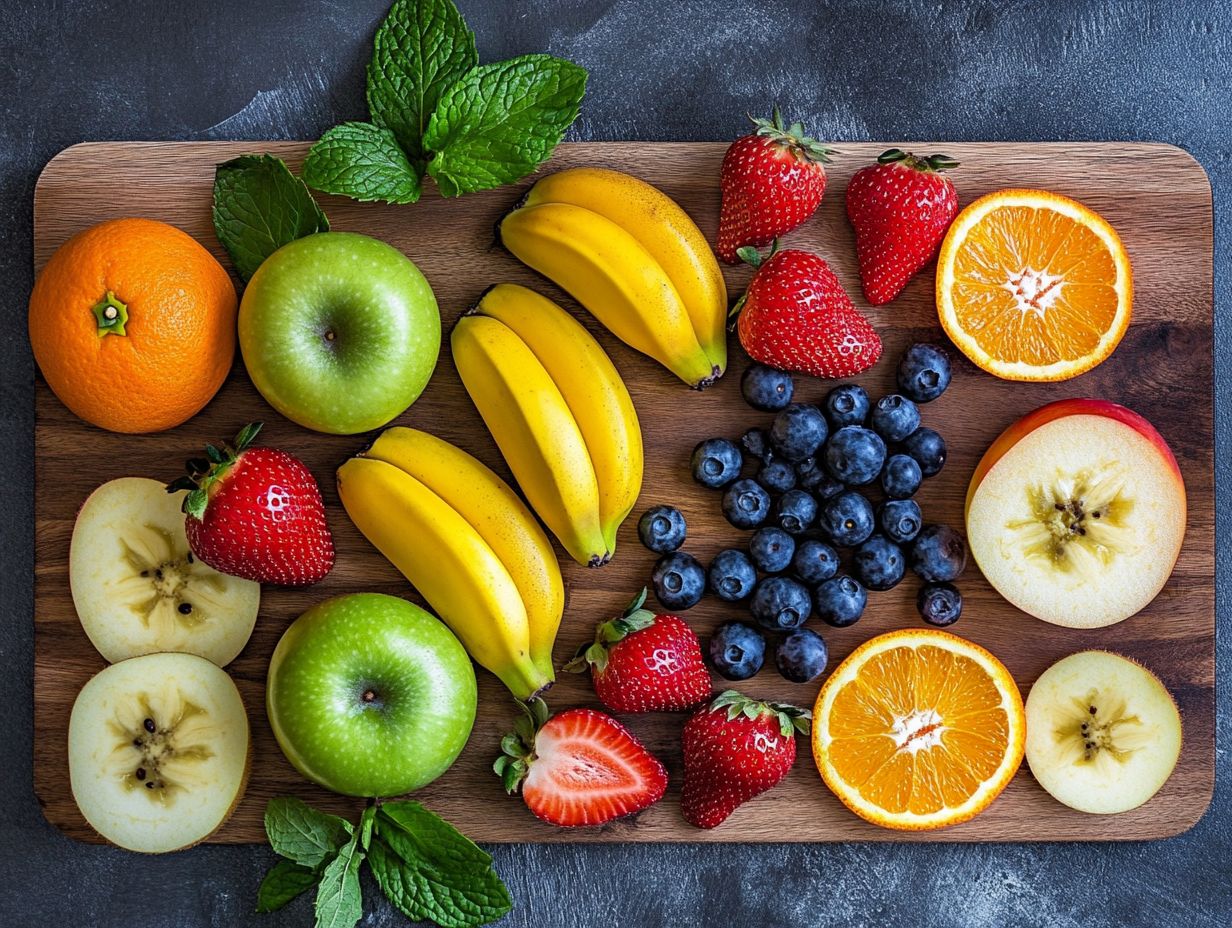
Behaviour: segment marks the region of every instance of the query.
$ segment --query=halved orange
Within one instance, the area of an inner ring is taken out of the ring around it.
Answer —
[[[1131,318],[1133,297],[1132,270],[1126,250],[1114,229],[1098,214],[1074,200],[1041,190],[1010,189],[993,192],[973,202],[955,218],[939,251],[936,282],[936,301],[941,324],[954,344],[977,366],[1003,379],[1022,381],[1060,381],[1083,373],[1108,358],[1123,336]]]
[[[908,629],[877,636],[861,645],[833,672],[821,690],[815,706],[812,733],[813,757],[825,783],[846,806],[866,820],[889,828],[905,830],[934,829],[967,821],[989,805],[1011,780],[1024,757],[1025,715],[1019,688],[1003,664],[982,647],[944,631]]]

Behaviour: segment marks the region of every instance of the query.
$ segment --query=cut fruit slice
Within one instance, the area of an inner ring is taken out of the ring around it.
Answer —
[[[1123,407],[1099,400],[1065,400],[1042,407],[1010,426],[990,447],[975,470],[968,494],[966,521],[969,547],[982,572],[996,590],[1012,604],[1037,618],[1066,627],[1099,628],[1124,620],[1148,605],[1166,584],[1182,547],[1187,517],[1186,492],[1177,463],[1163,438],[1144,418]]]
[[[1022,761],[1025,734],[1024,711],[1018,687],[1006,668],[984,648],[943,631],[909,629],[877,636],[861,645],[834,671],[821,690],[814,709],[812,745],[815,761],[825,783],[847,807],[870,822],[896,830],[929,830],[967,821],[988,806],[1010,781]]]
[[[1028,735],[1025,754],[1032,773],[1046,791],[1063,804],[1083,812],[1109,814],[1122,812],[1138,807],[1154,796],[1169,778],[1178,761],[1182,743],[1182,722],[1177,706],[1159,678],[1138,663],[1117,654],[1095,650],[1072,654],[1049,667],[1032,686],[1026,704]]]
[[[209,836],[226,821],[242,795],[247,778],[249,754],[249,725],[239,692],[230,677],[210,661],[194,655],[165,653],[141,656],[113,664],[94,676],[78,694],[69,722],[68,749],[71,790],[84,817],[101,836],[122,848],[148,853],[160,853],[192,846]]]
[[[936,284],[936,300],[941,324],[955,345],[980,368],[1004,379],[1022,381],[1057,381],[1074,377],[1103,361],[1116,347],[1129,325],[1133,299],[1132,273],[1128,255],[1116,232],[1102,217],[1076,201],[1045,191],[1011,188],[988,194],[969,205],[954,221],[939,251]]]
[[[107,661],[114,662],[143,654],[171,651],[196,654],[223,666],[235,658],[247,643],[254,626],[260,602],[260,584],[222,574],[192,556],[186,539],[181,504],[184,492],[169,494],[160,482],[146,478],[128,477],[109,481],[92,492],[77,516],[70,548],[70,586],[76,610],[87,636]]]

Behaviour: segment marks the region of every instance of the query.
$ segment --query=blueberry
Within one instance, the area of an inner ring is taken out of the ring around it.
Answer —
[[[730,440],[719,438],[713,438],[702,441],[695,447],[691,459],[691,467],[693,478],[702,485],[714,489],[722,488],[733,481],[739,476],[743,463],[743,458],[739,448]]]
[[[923,476],[920,466],[915,459],[905,454],[893,454],[887,458],[881,477],[881,486],[886,496],[891,499],[907,499],[914,495],[921,483]]]
[[[870,399],[864,388],[854,384],[845,384],[834,387],[827,395],[823,403],[825,414],[831,426],[836,429],[851,425],[864,426],[870,410]]]
[[[809,491],[821,502],[831,499],[841,493],[846,489],[845,485],[820,468],[815,472],[810,474],[799,481],[800,487]]]
[[[730,621],[722,624],[717,628],[710,639],[708,649],[711,662],[718,674],[728,680],[742,680],[750,678],[759,671],[763,663],[766,643],[763,634],[756,628],[742,622]]]
[[[891,540],[901,545],[911,541],[917,536],[922,526],[922,515],[919,505],[913,500],[888,500],[877,509],[877,523],[881,531]]]
[[[916,403],[925,403],[937,399],[949,386],[951,379],[951,368],[948,356],[944,349],[934,345],[918,343],[911,346],[902,356],[896,372],[897,384],[902,393]]]
[[[829,431],[825,418],[816,406],[805,404],[792,404],[783,409],[775,418],[770,431],[770,442],[772,450],[782,457],[794,463],[802,460],[813,454],[825,442]]]
[[[837,480],[848,486],[855,486],[867,484],[875,480],[882,469],[886,455],[886,447],[881,437],[869,430],[859,426],[846,426],[835,432],[825,444],[823,459],[828,472]]]
[[[810,593],[804,585],[788,577],[776,576],[762,579],[755,588],[749,610],[756,621],[764,628],[776,631],[785,631],[797,628],[805,622],[811,613],[812,605]]]
[[[874,526],[874,514],[872,505],[861,493],[850,491],[845,491],[822,505],[819,521],[820,526],[833,544],[842,547],[856,546],[862,543],[872,534]]]
[[[733,526],[743,529],[755,528],[764,522],[770,511],[770,495],[752,479],[744,478],[736,481],[726,488],[722,501],[722,510],[724,515]]]
[[[650,550],[657,553],[667,553],[678,549],[686,537],[686,522],[682,513],[677,508],[660,505],[648,509],[640,518],[638,524],[638,533],[641,543]]]
[[[839,565],[838,553],[829,545],[817,539],[809,539],[802,542],[797,546],[792,562],[793,574],[803,582],[810,585],[816,585],[829,579],[837,573]]]
[[[754,408],[763,411],[778,411],[787,406],[791,401],[794,386],[791,376],[787,373],[765,365],[753,364],[744,371],[741,380],[741,392],[746,402]]]
[[[930,477],[941,471],[946,459],[946,445],[941,435],[933,429],[926,427],[919,427],[902,441],[902,449],[919,464],[923,476]]]
[[[788,462],[772,457],[761,466],[755,478],[758,483],[770,492],[785,493],[796,485],[796,474],[794,468]]]
[[[701,600],[706,584],[706,573],[703,567],[692,555],[678,551],[663,555],[658,559],[652,572],[652,584],[657,598],[662,605],[670,610],[686,610],[697,604]]]
[[[727,549],[722,551],[714,558],[709,567],[707,576],[709,588],[719,599],[728,602],[735,602],[744,599],[750,595],[757,579],[756,569],[752,561],[745,552],[735,549]]]
[[[930,582],[955,580],[960,576],[966,565],[967,550],[963,538],[948,525],[930,524],[924,526],[914,541],[911,553],[911,566],[923,580]]]
[[[775,661],[777,669],[786,680],[796,683],[806,683],[815,679],[823,673],[828,662],[828,653],[826,645],[821,636],[809,629],[797,629],[779,643],[775,651]]]
[[[861,618],[867,602],[867,592],[855,579],[846,575],[838,575],[820,584],[815,591],[816,611],[820,618],[828,624],[835,627],[844,627],[852,625]]]
[[[823,469],[815,456],[809,456],[800,461],[794,463],[794,469],[797,477],[803,479]]]
[[[906,567],[906,559],[903,552],[898,545],[881,535],[873,535],[858,548],[853,557],[853,570],[858,580],[869,590],[882,591],[891,589],[902,580]]]
[[[792,536],[780,528],[767,526],[756,531],[751,537],[749,543],[749,553],[755,566],[765,573],[772,574],[782,573],[791,564],[796,547],[795,541]]]
[[[791,534],[799,534],[805,531],[813,524],[818,512],[818,504],[810,494],[803,490],[793,489],[783,494],[776,503],[774,517],[780,528]]]
[[[764,429],[752,428],[745,432],[739,442],[747,455],[757,460],[765,460],[770,456],[769,435]]]
[[[902,441],[919,427],[920,419],[918,407],[909,399],[896,393],[879,398],[871,413],[871,427],[885,440],[891,442]]]
[[[953,624],[961,617],[962,607],[962,597],[957,588],[948,582],[933,582],[922,585],[917,597],[917,607],[925,622],[937,626],[948,626]]]

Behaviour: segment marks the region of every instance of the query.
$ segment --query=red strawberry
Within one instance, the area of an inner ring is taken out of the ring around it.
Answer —
[[[779,783],[792,767],[796,754],[795,732],[808,733],[811,713],[796,707],[756,701],[735,691],[726,691],[691,717],[683,729],[684,781],[681,803],[682,814],[689,823],[701,828],[712,828],[722,823],[737,807]]]
[[[674,615],[656,615],[642,608],[646,595],[644,588],[621,616],[597,625],[593,643],[580,649],[576,658],[564,667],[566,671],[581,672],[589,666],[596,695],[606,707],[616,712],[637,713],[656,711],[680,711],[692,708],[710,695],[711,685],[698,638],[686,622]]]
[[[802,123],[796,122],[785,128],[779,110],[775,106],[771,120],[753,119],[756,131],[733,142],[724,156],[720,175],[721,211],[716,253],[726,263],[737,263],[737,249],[746,246],[761,247],[800,225],[814,213],[822,200],[826,184],[825,162],[829,161],[830,149],[804,134]]]
[[[953,182],[940,171],[957,166],[958,162],[942,154],[923,158],[891,148],[882,154],[876,163],[858,171],[848,185],[846,196],[847,214],[856,234],[857,253],[864,292],[869,304],[880,305],[894,299],[913,276],[934,257],[958,210],[958,198]]]
[[[609,716],[592,709],[570,709],[548,719],[546,704],[536,699],[525,707],[527,714],[516,722],[514,731],[501,740],[502,753],[493,766],[511,795],[520,787],[525,804],[537,817],[552,824],[564,826],[595,826],[645,809],[663,796],[667,782],[666,769],[624,726]]]
[[[280,450],[250,447],[262,425],[254,422],[240,431],[232,447],[207,445],[207,458],[188,460],[188,475],[168,484],[168,491],[189,490],[183,502],[186,535],[193,554],[220,572],[260,582],[285,586],[307,586],[324,578],[334,564],[334,548],[319,487],[308,469],[297,458]]]
[[[847,378],[868,369],[881,357],[882,342],[871,324],[857,311],[833,271],[821,257],[796,249],[777,251],[762,262],[753,249],[742,249],[741,256],[758,267],[739,306],[738,332],[742,346],[752,359],[780,369],[798,371],[822,378]]]

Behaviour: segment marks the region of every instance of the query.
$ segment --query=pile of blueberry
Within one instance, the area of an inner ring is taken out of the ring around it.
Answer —
[[[966,547],[961,535],[946,525],[926,523],[914,496],[924,479],[941,471],[947,451],[940,433],[921,424],[919,405],[938,398],[948,386],[952,375],[947,354],[937,346],[917,343],[907,350],[896,369],[899,392],[882,397],[874,404],[865,390],[854,383],[835,386],[820,406],[792,402],[794,384],[790,374],[758,364],[746,369],[741,382],[743,398],[755,409],[777,413],[769,431],[753,427],[736,442],[722,438],[705,439],[694,450],[690,464],[695,481],[722,492],[722,513],[733,526],[752,532],[745,549],[732,548],[719,552],[707,569],[680,548],[686,537],[686,522],[678,509],[659,505],[645,512],[639,523],[639,536],[648,549],[661,554],[651,578],[657,598],[667,609],[684,610],[698,603],[707,589],[726,602],[746,601],[757,628],[741,622],[724,622],[710,640],[710,655],[717,672],[731,680],[747,679],[761,669],[767,645],[762,630],[786,633],[775,649],[775,663],[786,679],[804,683],[822,674],[828,659],[822,636],[801,626],[814,614],[833,627],[847,627],[862,617],[870,591],[890,590],[904,578],[908,566],[925,581],[916,602],[924,621],[940,626],[952,625],[961,615],[962,598],[952,583],[966,567]],[[878,486],[882,499],[876,506],[868,494]],[[845,571],[839,551],[850,550]],[[747,463],[755,468],[751,476],[742,476]]]

